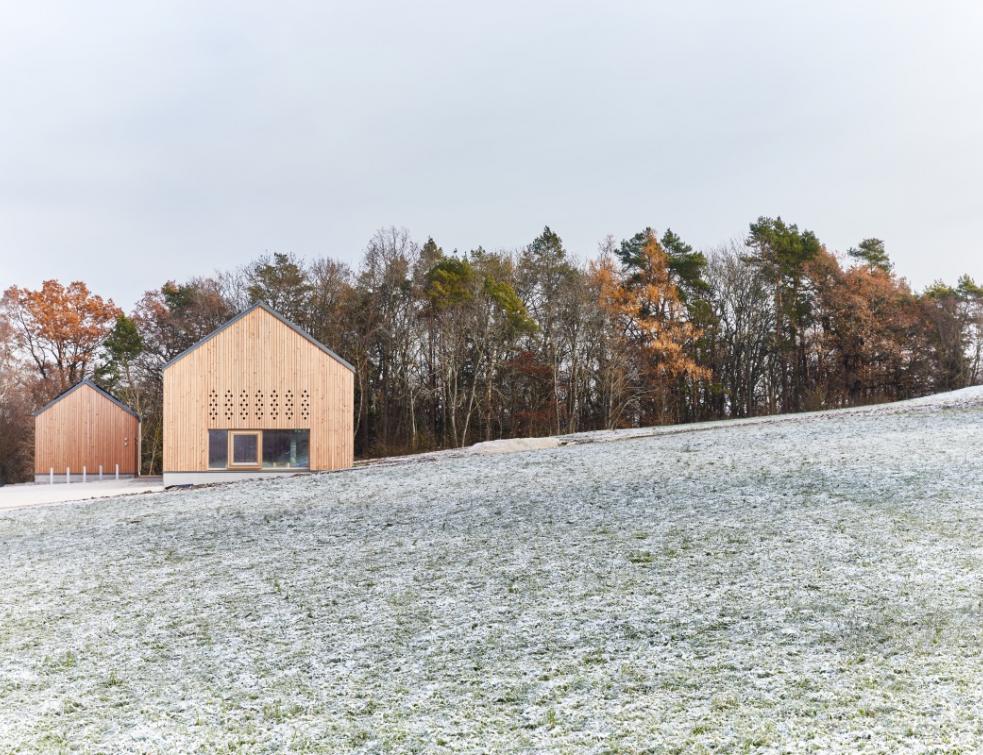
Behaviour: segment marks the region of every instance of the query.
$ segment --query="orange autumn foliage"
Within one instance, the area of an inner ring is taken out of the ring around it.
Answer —
[[[703,333],[687,319],[686,310],[678,289],[671,279],[667,254],[653,233],[642,248],[642,264],[629,270],[618,271],[610,257],[605,257],[590,266],[589,274],[611,332],[611,357],[606,371],[609,396],[609,426],[646,422],[653,423],[673,420],[673,390],[680,382],[706,380],[711,377],[711,370],[698,364],[692,355],[693,345]]]
[[[26,352],[43,382],[43,394],[53,395],[85,378],[90,370],[98,348],[122,311],[112,302],[92,293],[84,282],[76,281],[64,286],[56,280],[46,280],[38,291],[13,286],[6,290],[3,301],[9,319],[15,330],[18,343]]]
[[[636,275],[619,275],[610,259],[602,260],[593,270],[600,292],[600,303],[618,324],[624,338],[646,356],[645,371],[654,377],[673,379],[680,377],[701,379],[710,377],[710,371],[699,365],[687,352],[688,348],[702,333],[685,318],[686,311],[677,288],[670,279],[668,257],[655,236],[651,235],[643,247],[645,263]]]
[[[858,264],[844,270],[835,256],[824,250],[807,267],[807,274],[815,290],[815,315],[821,327],[817,330],[813,345],[818,379],[825,386],[827,404],[845,405],[893,398],[897,390],[910,391],[906,377],[920,352],[925,349],[919,322],[920,310],[919,302],[903,280],[886,270]]]

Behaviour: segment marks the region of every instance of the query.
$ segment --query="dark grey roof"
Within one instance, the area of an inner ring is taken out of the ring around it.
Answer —
[[[263,302],[257,302],[241,312],[209,334],[171,359],[163,366],[165,370],[179,360],[219,334],[257,308],[261,309],[270,314],[282,323],[303,337],[312,344],[333,358],[354,373],[356,369],[348,362],[326,346],[315,339],[301,327],[293,323]]]
[[[89,379],[85,379],[63,391],[42,407],[33,413],[36,417],[75,391],[83,386],[89,386],[95,390],[104,397],[112,402],[125,411],[140,420],[140,416],[131,408]]]

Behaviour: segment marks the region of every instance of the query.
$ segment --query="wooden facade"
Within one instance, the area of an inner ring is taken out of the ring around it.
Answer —
[[[203,475],[243,471],[268,472],[259,461],[252,465],[230,465],[224,470],[209,465],[209,431],[228,431],[229,439],[238,431],[252,431],[262,446],[263,431],[280,430],[309,431],[309,464],[303,468],[315,471],[351,467],[354,455],[354,376],[352,366],[264,304],[256,304],[164,366],[163,447],[164,484],[195,481]]]
[[[140,419],[134,411],[91,382],[86,380],[64,392],[35,414],[35,477],[42,482],[52,473],[60,480],[69,468],[74,479],[80,479],[84,468],[91,480],[97,477],[101,465],[106,476],[114,475],[119,464],[119,475],[132,476],[139,474],[140,434]]]

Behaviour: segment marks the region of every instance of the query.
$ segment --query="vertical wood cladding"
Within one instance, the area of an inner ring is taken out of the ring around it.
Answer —
[[[137,475],[140,420],[90,384],[84,383],[47,407],[35,417],[35,474],[47,474],[53,467],[55,474],[63,475],[68,466],[74,475],[80,475],[84,466],[92,479],[96,476],[101,464],[106,475],[114,475],[116,463],[120,465],[120,474]]]

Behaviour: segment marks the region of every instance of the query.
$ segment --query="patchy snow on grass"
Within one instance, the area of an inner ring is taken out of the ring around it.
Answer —
[[[645,433],[578,437],[562,447],[508,454],[454,453],[419,463],[381,464],[344,472],[0,513],[0,738],[5,750],[572,751],[970,751],[983,743],[983,393],[979,389],[907,404]]]

